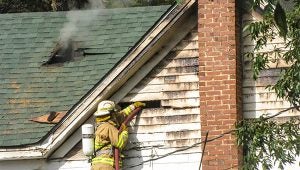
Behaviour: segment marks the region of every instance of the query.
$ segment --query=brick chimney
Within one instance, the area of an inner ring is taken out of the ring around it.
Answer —
[[[198,24],[199,46],[199,64],[200,106],[201,122],[202,140],[204,140],[206,132],[209,131],[208,139],[210,139],[233,129],[235,122],[241,118],[242,112],[242,70],[241,57],[239,53],[239,42],[240,36],[239,21],[237,3],[235,0],[198,0]],[[205,150],[202,165],[202,170],[237,169],[241,165],[242,155],[241,151],[236,145],[236,139],[234,135],[229,134],[211,142],[207,142]]]

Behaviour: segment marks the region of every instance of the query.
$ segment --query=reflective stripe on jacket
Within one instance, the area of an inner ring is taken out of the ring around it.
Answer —
[[[113,157],[103,157],[99,156],[101,157],[97,157],[92,160],[92,164],[102,163],[103,164],[107,164],[113,167],[115,166],[115,165]],[[121,166],[122,166],[122,162],[120,159],[119,164]]]
[[[95,148],[96,154],[98,150],[99,152],[97,153],[103,153],[105,152],[101,152],[103,149],[103,151],[108,150],[112,150],[112,146],[113,146],[121,150],[125,147],[128,139],[128,131],[123,131],[119,134],[118,130],[117,129],[113,124],[113,123],[109,121],[110,122],[105,122],[99,125],[96,130],[95,137]],[[96,157],[92,159],[92,163],[101,163],[106,164],[113,165],[114,160],[113,158],[113,154],[99,154],[101,155],[96,155]]]
[[[131,112],[132,114],[132,112],[135,108],[136,107],[132,104],[128,106],[124,109],[120,111],[122,112],[120,113],[124,113],[127,117]]]

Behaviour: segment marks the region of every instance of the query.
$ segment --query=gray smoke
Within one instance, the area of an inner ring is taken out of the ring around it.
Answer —
[[[95,20],[100,11],[99,9],[103,9],[104,7],[102,0],[89,0],[89,3],[85,6],[84,10],[72,10],[67,13],[67,18],[68,22],[64,24],[63,28],[60,31],[60,41],[65,48],[69,43],[68,43],[72,38],[74,35],[79,36],[84,36],[88,33],[83,30],[80,30],[79,24],[80,25],[86,28]]]

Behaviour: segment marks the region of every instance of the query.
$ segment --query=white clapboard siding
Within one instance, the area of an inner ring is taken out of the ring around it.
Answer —
[[[134,127],[133,128],[133,133],[146,133],[150,131],[153,132],[164,132],[166,133],[170,131],[184,131],[188,129],[191,130],[199,130],[200,128],[199,122],[194,122],[196,123],[183,123],[171,125],[164,124],[156,125],[138,125]],[[151,123],[150,120],[149,123]]]
[[[164,132],[157,132],[139,133],[130,133],[130,135],[129,135],[133,140],[129,141],[132,142],[139,142],[137,141],[144,142],[155,141],[159,140],[163,141],[168,140],[187,139],[198,139],[201,134],[198,130],[189,130],[183,131],[183,130],[181,131],[170,131],[166,133]]]
[[[272,101],[262,102],[258,102],[248,103],[243,105],[244,109],[248,111],[252,111],[256,110],[254,111],[264,110],[269,108],[278,109],[283,109],[288,108],[293,106],[287,101],[274,101],[270,100]]]
[[[171,146],[165,147],[152,146],[148,145],[150,146],[139,147],[141,148],[135,148],[128,150],[122,152],[122,154],[126,156],[126,158],[134,158],[143,155],[143,157],[150,157],[155,154],[157,156],[161,156],[174,152],[173,154],[176,155],[186,154],[193,153],[201,152],[201,148],[199,144],[199,146],[188,149],[189,148],[188,146],[174,147],[169,147]],[[182,148],[187,148],[187,150],[185,150],[178,152],[177,153],[178,149],[184,149]],[[196,140],[191,140],[194,142],[196,142]],[[197,143],[199,143],[198,140]],[[174,144],[175,146],[175,141]],[[190,143],[192,143],[191,141]]]
[[[265,102],[269,102],[270,100],[274,100],[275,98],[275,101],[282,102],[283,100],[284,99],[277,98],[277,96],[275,92],[263,92],[261,93],[253,91],[252,92],[251,94],[245,94],[243,95],[243,99],[244,101],[248,101],[250,103],[251,101],[255,102],[256,101]]]
[[[190,90],[195,90],[199,89],[198,82],[188,82],[186,83],[177,83],[167,84],[151,85],[143,86],[134,88],[132,91],[132,93],[148,93],[155,92],[172,91]]]
[[[165,108],[146,108],[148,109],[143,109],[141,114],[138,115],[138,117],[149,117],[166,116],[175,116],[180,115],[199,114],[199,109],[197,108],[187,108],[183,110],[183,109]],[[199,119],[198,121],[200,121]]]
[[[172,58],[173,57],[174,59],[187,58],[196,57],[194,58],[198,57],[198,49],[193,49],[195,50],[188,50],[180,51],[182,50],[178,51],[174,51],[170,53],[168,58]]]
[[[284,43],[284,40],[278,37],[277,37],[274,39],[265,46],[266,47],[260,50],[263,51],[268,51],[272,49],[274,49],[274,47],[282,49],[285,47],[283,43]],[[253,49],[253,48],[255,44],[253,41],[251,41],[250,37],[246,36],[242,37],[244,38],[243,44],[244,48],[243,51],[245,51]]]
[[[139,120],[134,121],[137,122],[134,126],[130,126],[133,128],[137,128],[138,127],[140,129],[135,129],[141,132],[145,130],[147,131],[148,129],[146,128],[152,128],[154,133],[155,131],[156,133],[156,125],[162,126],[163,127],[172,129],[173,128],[178,128],[175,126],[179,126],[185,124],[194,123],[198,123],[199,121],[195,118],[201,118],[197,115],[190,115],[186,116],[162,117],[144,118],[143,118]]]
[[[60,166],[58,170],[85,170],[90,169],[90,163],[87,162],[89,161],[84,160],[86,161],[65,161],[57,162],[59,165]],[[49,167],[49,170],[53,168]]]
[[[278,79],[280,77],[276,76],[271,76],[269,77],[259,77],[256,81],[251,78],[245,79],[243,81],[244,87],[248,87],[247,88],[255,86],[256,87],[262,87],[266,90],[264,91],[269,91],[266,89],[267,85],[274,85]]]
[[[248,111],[244,111],[244,118],[256,118],[263,115],[266,116],[271,116],[287,108],[282,108],[278,109],[274,108],[267,108],[263,110]],[[299,111],[295,110],[290,110],[286,112],[283,112],[285,113],[279,115],[279,116],[276,117],[280,118],[288,118],[298,116],[300,116]]]
[[[141,85],[143,83],[149,85],[154,85],[163,84],[167,82],[178,83],[182,83],[195,82],[193,81],[199,77],[193,73],[194,74],[177,75],[164,75],[159,77],[159,75],[155,75],[154,77],[145,78],[141,83],[140,81]]]
[[[165,60],[163,61],[164,67],[165,68],[183,67],[188,66],[198,66],[198,58],[194,57],[196,58],[185,58],[175,59]]]
[[[193,122],[201,122],[199,121],[200,119],[199,114],[189,114],[187,115],[180,115],[166,116],[162,116],[144,117],[139,117],[133,121],[131,122],[135,125],[133,126],[140,126],[147,125],[151,126],[160,125],[167,125],[172,126],[174,123],[174,125],[179,124],[183,124]],[[168,125],[170,124],[168,123],[172,123],[173,124]]]
[[[255,86],[247,86],[243,88],[243,95],[245,96],[257,94],[261,95],[265,94],[269,94],[271,92],[275,93],[273,91],[269,91],[268,88],[267,90],[265,86],[260,86],[262,87],[258,86],[257,87]]]
[[[177,99],[163,100],[162,102],[162,106],[166,106],[175,108],[179,108],[194,107],[200,107],[200,99],[198,98],[190,98],[186,99]]]
[[[180,160],[183,162],[189,162],[199,160],[200,157],[193,157],[196,155],[202,152],[200,147],[196,147],[197,151],[193,148],[193,150],[187,148],[186,150],[182,151],[173,152],[177,150],[169,150],[171,151],[166,153],[168,154],[173,153],[171,154],[175,156],[174,157],[173,158],[171,157],[165,157],[165,159],[160,159],[156,160],[157,162],[162,163],[169,163],[164,161],[166,160],[170,160],[168,161],[171,162],[175,163]],[[152,151],[152,155],[147,156],[140,158],[141,157],[135,158],[129,157],[129,156],[123,160],[135,161],[137,162],[142,160],[145,161],[152,159],[156,157],[160,157],[164,155],[166,154],[164,154],[162,155],[158,153],[160,151],[154,148],[149,150]],[[182,158],[180,159],[173,159],[176,158]],[[127,164],[129,163],[131,162],[127,162]]]
[[[285,49],[284,39],[279,37],[275,37],[273,40],[268,42],[266,46],[259,50],[259,52],[268,52],[273,51],[276,47],[276,49],[280,49],[283,52],[287,50],[288,49]],[[253,50],[256,43],[249,37],[247,32],[244,32],[243,35],[243,46],[242,50],[243,54]],[[267,65],[271,68],[277,68],[288,67],[289,65],[282,60],[280,60],[276,62],[271,62]],[[243,58],[244,62],[244,70],[250,70],[251,68],[250,58],[246,57]],[[255,21],[259,20],[257,18],[253,18],[253,16],[249,15],[244,15],[244,17],[243,19],[245,23],[248,21]],[[272,58],[275,58],[275,55],[273,54],[269,56]]]
[[[8,161],[4,161],[0,162],[0,169],[3,170],[89,170],[90,168],[90,164],[86,159],[84,160],[79,160],[73,161],[67,160],[69,161],[63,160],[55,160],[47,161],[43,159],[38,159],[34,160],[20,160]]]
[[[137,158],[125,159],[124,169],[137,170],[142,170],[140,169],[147,170],[158,170],[173,169],[171,170],[185,169],[189,170],[198,169],[200,163],[201,153],[189,153],[191,154],[186,154],[172,155],[172,157],[165,157],[161,159],[153,160],[153,159],[157,158],[156,156],[150,157],[143,157]],[[135,164],[136,167],[126,168],[127,167],[134,166]],[[142,161],[144,161],[147,161],[141,165]],[[139,165],[141,166],[137,166],[136,165]],[[199,162],[197,163],[194,162]]]
[[[191,39],[193,40],[188,41],[190,40],[185,40],[180,42],[173,50],[174,51],[189,50],[194,50],[198,49],[198,44],[197,40],[195,40]]]
[[[167,150],[172,149],[178,150],[183,148],[187,148],[191,146],[192,145],[196,145],[200,143],[200,139],[186,139],[182,140],[171,140],[159,141],[143,142],[132,142],[128,143],[128,149],[126,148],[128,151],[136,151],[147,150],[150,148],[159,148],[163,150]],[[133,157],[135,157],[135,155],[132,155],[128,154],[128,156]],[[135,153],[133,154],[137,154],[139,153]],[[195,148],[197,147],[192,147]],[[192,148],[191,150],[193,150]],[[144,156],[146,156],[145,154]]]
[[[281,72],[281,68],[290,66],[283,61],[281,61],[274,63],[269,63],[269,69],[262,71],[257,80],[256,81],[252,79],[253,74],[251,68],[251,64],[250,59],[244,56],[243,61],[244,61],[243,66],[243,112],[245,118],[253,118],[268,114],[270,115],[275,114],[292,106],[288,101],[277,98],[275,92],[265,88],[269,85],[274,85],[279,78]],[[268,45],[260,51],[265,52],[274,49],[274,47],[279,48],[284,51],[284,44],[282,39],[277,37],[272,42],[268,42]],[[244,33],[243,37],[243,54],[254,48],[255,42],[251,41],[249,37],[245,37],[247,33]],[[295,110],[291,110],[279,116],[281,117],[290,116],[299,116],[300,112]],[[251,15],[244,15],[243,21],[245,22],[253,20],[259,20]]]
[[[181,90],[183,91],[179,91],[173,92],[175,91],[167,92],[163,92],[165,93],[159,92],[154,92],[142,94],[137,95],[136,93],[131,93],[131,94],[126,96],[122,101],[132,101],[130,102],[136,101],[140,101],[145,100],[145,98],[149,99],[150,100],[160,100],[169,99],[171,95],[172,96],[175,97],[179,99],[184,99],[189,97],[191,98],[195,98],[199,97],[199,91],[195,90],[185,90],[187,91]]]
[[[192,75],[190,74],[194,75],[196,71],[197,73],[198,71],[198,66],[188,66],[184,67],[177,67],[163,68],[159,68],[156,70],[155,71],[157,76],[167,76],[184,75]]]
[[[263,69],[259,75],[259,79],[261,77],[276,77],[281,73],[281,69],[271,68],[270,69],[264,70]],[[245,73],[244,75],[244,79],[252,79],[253,81],[252,76],[252,71],[250,70],[245,70],[244,73]]]
[[[132,170],[137,169],[141,170],[148,169],[178,169],[178,167],[193,167],[190,169],[196,169],[200,162],[201,154],[201,146],[199,145],[187,150],[169,155],[168,153],[191,146],[201,141],[199,99],[198,59],[198,53],[197,32],[196,29],[188,35],[140,82],[123,98],[121,102],[146,101],[151,101],[155,100],[160,102],[161,107],[155,108],[144,108],[139,116],[131,122],[129,129],[129,142],[127,146],[127,151],[123,152],[126,156],[125,165],[139,164],[144,160],[148,160],[160,156],[167,156],[161,159],[154,161],[148,162],[139,167],[125,168]]]
[[[278,68],[279,71],[281,68],[285,68],[291,66],[282,60],[278,60],[277,62],[269,62],[268,65],[269,68]],[[249,61],[245,61],[244,64],[244,70],[246,71],[250,71],[252,66],[250,62]]]

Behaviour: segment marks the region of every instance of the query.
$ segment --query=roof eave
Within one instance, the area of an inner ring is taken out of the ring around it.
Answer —
[[[10,160],[17,160],[34,159],[38,159],[43,158],[43,155],[44,151],[38,147],[28,147],[30,148],[14,149],[0,149],[0,159],[1,161]]]

